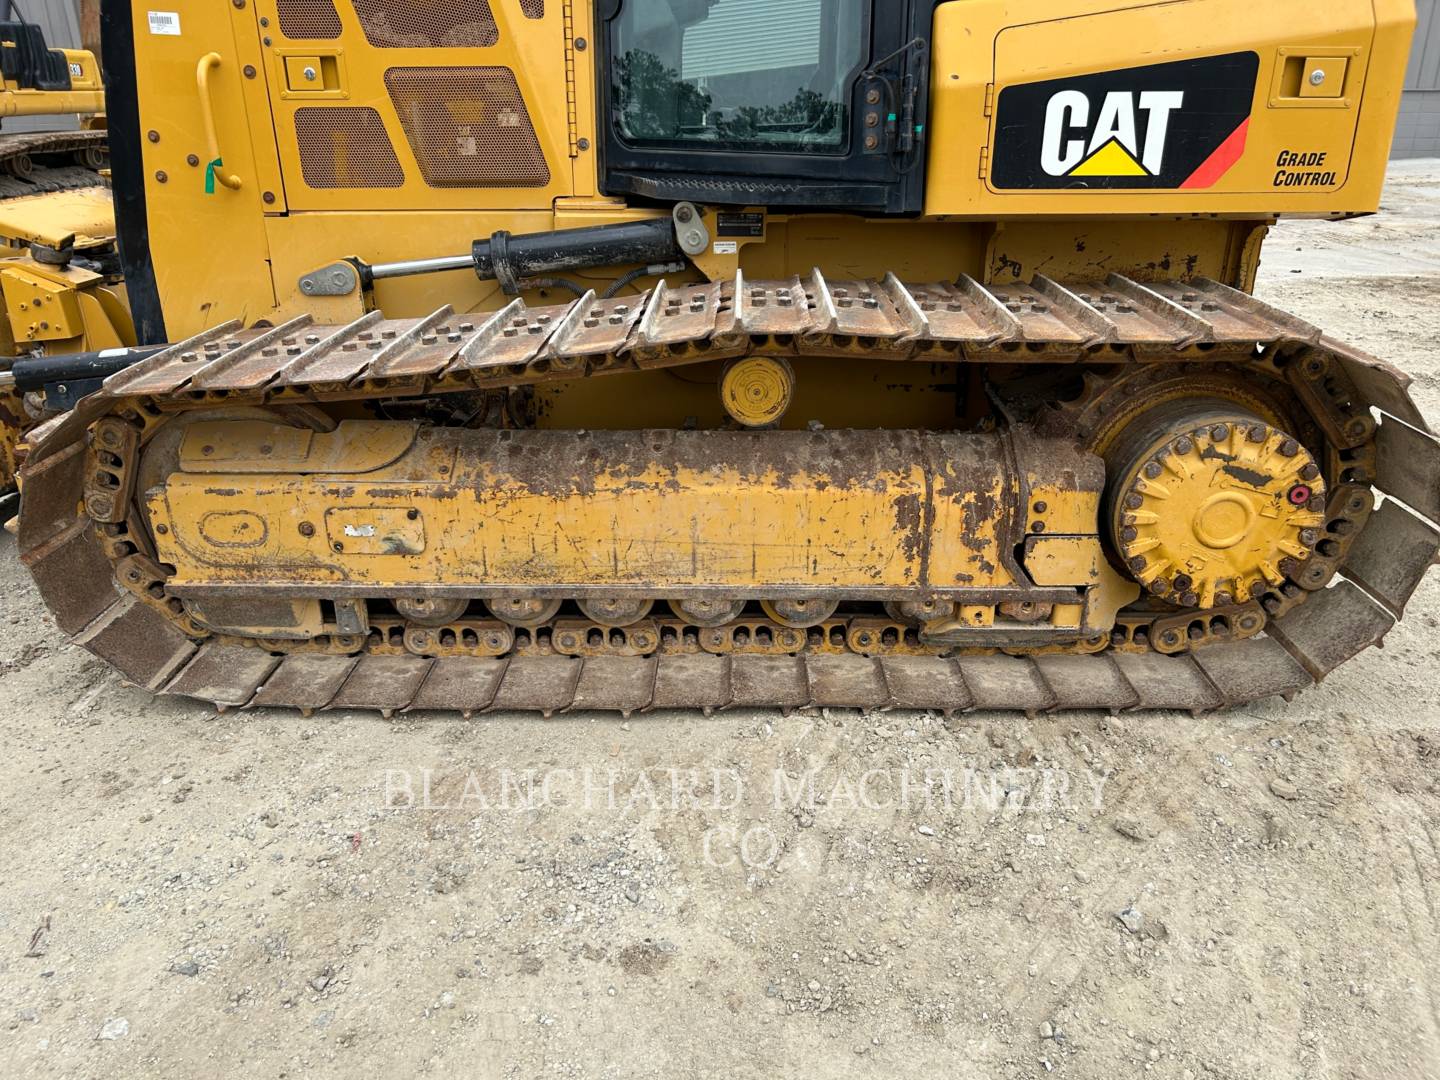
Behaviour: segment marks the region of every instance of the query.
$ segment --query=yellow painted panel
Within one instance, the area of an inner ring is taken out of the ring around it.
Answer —
[[[918,522],[899,520],[895,499],[908,495],[917,506],[925,488],[919,467],[885,478],[884,487],[779,486],[773,477],[746,477],[732,470],[704,474],[658,467],[641,476],[597,476],[593,491],[538,492],[483,471],[478,485],[371,482],[356,489],[342,479],[297,478],[257,484],[253,476],[176,477],[150,502],[157,521],[171,522],[168,536],[158,537],[163,559],[178,566],[177,585],[208,581],[306,582],[343,582],[376,586],[417,584],[556,585],[644,585],[660,590],[694,584],[748,586],[765,582],[816,588],[839,586],[904,588],[919,580]],[[237,503],[272,525],[254,548],[221,547],[200,534],[201,507]],[[306,537],[299,526],[323,519],[326,524]]]
[[[149,499],[160,559],[177,566],[176,587],[261,581],[282,585],[346,584],[383,592],[388,588],[442,584],[499,587],[630,586],[665,592],[695,586],[843,591],[851,596],[880,591],[1014,587],[1015,500],[1021,493],[1003,436],[924,434],[912,431],[533,432],[416,428],[394,423],[414,444],[391,464],[363,473],[330,472],[348,442],[359,448],[378,445],[375,422],[344,421],[336,431],[287,448],[283,434],[297,430],[236,421],[194,426],[180,458],[191,471],[173,474]],[[298,471],[258,472],[262,462],[280,454]],[[212,459],[224,456],[233,469],[217,473]]]
[[[1101,5],[1091,0],[1060,0],[1041,6],[1022,6],[1002,0],[968,0],[939,6],[936,16],[926,214],[985,217],[1173,214],[1262,215],[1272,213],[1320,215],[1373,211],[1377,206],[1414,17],[1413,6],[1394,0],[1334,0],[1318,20],[1311,0],[1189,0],[1181,3],[1117,0]],[[1007,86],[1241,51],[1256,51],[1261,64],[1243,156],[1213,187],[1198,189],[999,191],[982,177],[982,149],[992,162],[1004,131],[994,130],[997,101]],[[1349,107],[1332,109],[1271,109],[1268,98],[1281,47],[1315,56],[1349,56]],[[1278,178],[1281,153],[1326,153],[1334,183],[1291,187]]]

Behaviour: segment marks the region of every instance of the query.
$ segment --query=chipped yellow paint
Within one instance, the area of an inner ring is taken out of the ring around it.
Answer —
[[[160,559],[177,567],[174,589],[230,584],[343,586],[385,596],[387,590],[441,586],[487,589],[643,588],[661,597],[671,590],[722,588],[740,592],[830,590],[847,596],[896,595],[931,587],[948,591],[1029,587],[1016,570],[1014,500],[1023,494],[1000,435],[944,435],[913,432],[528,432],[421,428],[409,423],[345,420],[332,433],[249,420],[196,422],[183,434],[177,471],[147,499]],[[1096,490],[1070,491],[1051,481],[1052,498],[1094,504]],[[1092,514],[1088,540],[1098,546]]]
[[[1093,536],[1045,536],[1028,538],[1026,545],[1025,569],[1035,583],[1044,586],[1086,586],[1098,583],[1100,576],[1100,567],[1104,557],[1099,538]]]

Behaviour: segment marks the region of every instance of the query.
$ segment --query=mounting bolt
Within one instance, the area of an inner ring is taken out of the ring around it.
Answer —
[[[1320,69],[1315,69],[1310,76],[1310,82],[1312,86],[1320,87],[1326,82],[1326,74],[1324,70]]]
[[[303,521],[298,525],[298,530],[301,535],[308,538],[313,536],[315,532],[315,528],[313,524],[307,521]]]
[[[255,78],[257,73],[255,67],[248,64],[243,67],[243,73],[245,77],[251,79]]]
[[[147,139],[152,143],[158,143],[160,140],[160,136],[157,130],[152,129],[147,132]]]

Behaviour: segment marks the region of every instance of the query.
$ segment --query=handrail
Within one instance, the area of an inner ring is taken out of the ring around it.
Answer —
[[[211,52],[201,58],[197,66],[197,81],[208,154],[206,169],[206,192],[213,192],[215,181],[232,190],[238,190],[242,185],[241,178],[237,175],[223,171],[223,161],[218,142],[212,101],[210,91],[210,72],[221,64],[222,58],[219,53]]]

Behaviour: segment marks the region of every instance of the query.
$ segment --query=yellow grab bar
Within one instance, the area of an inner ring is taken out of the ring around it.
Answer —
[[[206,169],[206,192],[213,192],[215,181],[232,190],[238,190],[242,184],[241,178],[237,175],[223,171],[223,162],[217,139],[213,105],[210,92],[210,72],[222,63],[221,55],[212,51],[201,58],[197,67],[197,81],[208,154]]]

